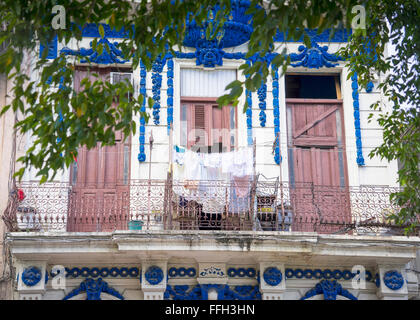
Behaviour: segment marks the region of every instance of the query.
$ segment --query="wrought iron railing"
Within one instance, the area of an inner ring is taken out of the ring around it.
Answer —
[[[273,182],[251,181],[246,183],[214,181],[187,181],[181,182],[166,180],[132,180],[129,185],[105,186],[101,189],[91,186],[71,186],[66,183],[23,183],[18,187],[23,191],[24,199],[19,199],[15,217],[15,231],[50,231],[93,232],[123,230],[240,230],[267,231],[303,231],[336,234],[362,234],[371,233],[378,234],[401,233],[402,227],[396,226],[390,216],[399,209],[390,202],[389,196],[396,188],[370,186],[352,187],[328,187],[309,184],[293,184]]]

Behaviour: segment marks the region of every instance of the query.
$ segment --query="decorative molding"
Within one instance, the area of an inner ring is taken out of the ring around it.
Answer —
[[[161,104],[160,103],[160,97],[162,82],[162,76],[161,74],[166,63],[166,56],[162,59],[159,55],[153,63],[152,68],[152,91],[154,103],[153,106],[153,118],[155,126],[160,124],[160,114],[159,116]]]
[[[266,106],[266,102],[267,90],[267,86],[262,80],[261,85],[257,92],[259,101],[259,106],[260,110],[259,117],[261,127],[265,127],[266,121],[266,112],[265,114]]]
[[[312,47],[308,48],[304,45],[299,46],[298,51],[301,53],[293,53],[289,54],[291,62],[297,62],[295,63],[291,63],[291,66],[296,67],[301,67],[314,68],[318,69],[322,67],[332,68],[338,65],[338,63],[333,63],[331,62],[344,61],[342,57],[332,54],[328,53],[328,46],[320,47],[316,41],[312,41]]]
[[[359,300],[347,290],[342,287],[336,280],[322,280],[312,289],[306,292],[306,294],[300,300],[305,300],[310,298],[316,295],[323,294],[324,296],[324,300],[336,300],[338,295],[343,296],[351,300]]]
[[[338,43],[347,42],[350,37],[352,33],[352,30],[341,29],[335,31],[334,36],[330,38],[331,29],[325,29],[322,33],[318,34],[318,29],[305,29],[305,33],[315,42],[325,42]],[[278,31],[274,39],[275,42],[303,42],[303,36],[297,40],[290,38],[288,32],[282,32]]]
[[[390,289],[395,291],[400,289],[403,287],[404,283],[404,279],[401,273],[396,270],[390,270],[385,273],[383,277],[383,281],[386,286]]]
[[[122,29],[118,31],[114,28],[115,29],[111,29],[109,25],[104,23],[100,23],[103,27],[104,31],[104,37],[107,38],[128,38],[129,36],[129,31],[126,31],[123,27]],[[84,27],[78,26],[77,26],[82,32],[82,36],[85,37],[92,37],[101,38],[101,36],[98,29],[98,25],[95,23],[88,23],[83,26]],[[71,26],[72,28],[76,25],[73,22]],[[133,32],[134,30],[134,25],[133,27]]]
[[[47,59],[53,59],[57,58],[58,40],[57,34],[52,40],[52,41],[47,44],[47,47],[46,47],[41,43],[40,42],[40,47],[39,58],[42,58],[43,53],[47,48],[48,52],[46,58]]]
[[[174,90],[173,86],[174,72],[174,63],[172,58],[169,58],[167,62],[167,122],[168,136],[170,131],[170,130],[173,125],[173,102]]]
[[[199,284],[196,285],[192,287],[188,285],[174,285],[176,286],[167,285],[166,291],[164,293],[164,299],[167,300],[202,300],[201,297],[201,292],[202,290]]]
[[[242,278],[246,277],[251,278],[255,278],[257,273],[255,269],[256,268],[246,268],[248,269],[242,268],[234,268],[232,267],[227,270],[227,275],[230,277],[238,277]]]
[[[278,268],[274,267],[270,267],[266,269],[265,270],[263,274],[263,278],[266,283],[271,286],[276,286],[280,284],[282,280],[282,274],[280,270]]]
[[[273,104],[274,126],[274,136],[275,134],[274,141],[275,141],[274,148],[274,159],[275,163],[279,165],[282,160],[281,158],[280,151],[280,121],[279,98],[279,84],[278,80],[279,80],[278,70],[276,67],[274,70],[274,76],[272,84],[273,88],[272,95],[273,93]]]
[[[82,63],[88,63],[88,62],[107,65],[108,64],[124,64],[129,60],[122,60],[119,58],[123,58],[122,51],[118,49],[119,44],[116,42],[111,43],[107,38],[102,38],[98,41],[97,45],[103,44],[103,49],[101,54],[96,50],[92,49],[92,40],[90,43],[90,49],[82,48],[78,50],[73,50],[66,47],[59,52],[68,55],[77,56],[87,58],[80,61]]]
[[[357,74],[355,71],[351,78],[352,82],[352,95],[353,99],[354,119],[356,142],[357,157],[356,161],[359,166],[363,166],[365,165],[365,161],[363,156],[361,135],[360,120],[359,97],[358,88]]]
[[[97,280],[89,278],[81,282],[80,286],[72,291],[63,298],[63,300],[67,300],[85,291],[87,296],[86,300],[101,300],[101,293],[106,293],[111,295],[119,299],[124,300],[124,297],[117,291],[113,288],[109,287],[108,283],[99,278]]]
[[[187,277],[194,278],[197,274],[196,269],[191,267],[189,268],[182,267],[178,268],[174,267],[171,267],[168,271],[168,277],[174,278],[177,277]]]
[[[252,16],[245,14],[249,7],[250,7],[251,1],[245,0],[231,0],[231,9],[230,14],[224,24],[221,33],[217,35],[217,41],[220,48],[225,48],[238,46],[247,42],[250,38],[253,31],[252,22]],[[186,32],[183,44],[188,47],[197,47],[197,43],[205,38],[205,31],[208,25],[214,22],[214,19],[217,15],[217,13],[220,9],[219,5],[209,9],[207,20],[200,27],[193,18],[188,22],[186,28]]]
[[[144,276],[148,283],[152,285],[157,285],[162,282],[164,275],[164,274],[161,268],[157,266],[150,266],[146,271]]]
[[[135,278],[139,277],[140,272],[139,268],[135,267],[123,267],[119,268],[115,267],[110,268],[106,267],[101,268],[95,267],[91,268],[85,267],[80,268],[78,267],[69,268],[65,267],[66,277],[76,278],[81,277],[90,277],[94,278],[99,277],[103,278],[112,277],[128,277]],[[53,278],[58,275],[51,271],[50,274]]]
[[[146,159],[145,148],[145,136],[146,122],[145,118],[141,114],[140,118],[139,135],[139,146],[138,161],[143,163]],[[144,114],[146,111],[146,85],[147,73],[145,65],[140,60],[140,94],[143,95],[143,99],[142,104],[140,111]]]
[[[253,135],[252,126],[253,128],[252,119],[252,91],[246,89],[245,93],[246,95],[246,100],[248,105],[247,108],[246,113],[247,121],[246,119],[247,129],[247,142],[248,146],[252,146],[253,144]],[[246,75],[246,78],[249,78],[249,75]],[[251,62],[247,62],[248,64]]]
[[[248,285],[235,286],[231,286],[223,284],[198,284],[194,286],[182,285],[176,285],[174,286],[168,285],[164,294],[164,300],[207,300],[209,290],[214,289],[217,291],[218,296],[218,300],[261,300],[261,294],[259,290],[258,285],[254,286]]]
[[[228,53],[218,47],[214,47],[213,41],[202,40],[194,53],[175,52],[177,58],[184,59],[196,59],[196,65],[198,66],[202,65],[206,68],[213,68],[217,65],[218,66],[223,66],[223,58],[227,59],[238,60],[245,59],[246,54],[241,52],[233,53]]]
[[[343,271],[336,269],[332,270],[328,269],[320,270],[322,269],[303,269],[305,270],[299,268],[295,269],[287,268],[285,272],[286,279],[290,279],[294,278],[299,279],[324,279],[328,280],[332,279],[337,280],[349,280],[353,279],[356,275],[356,273],[353,273],[349,270],[343,270]],[[365,272],[366,281],[375,281],[372,276],[372,274],[369,270]]]
[[[26,286],[31,287],[37,285],[40,281],[42,277],[42,275],[41,271],[38,267],[32,266],[31,266],[24,269],[21,276],[22,280],[22,281]]]
[[[200,272],[200,277],[225,277],[225,275],[224,271],[220,268],[212,266],[211,267],[205,268]]]

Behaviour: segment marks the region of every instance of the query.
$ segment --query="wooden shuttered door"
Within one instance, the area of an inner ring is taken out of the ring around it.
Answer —
[[[112,231],[116,229],[120,230],[127,229],[129,209],[129,187],[130,139],[123,143],[123,135],[121,131],[115,132],[115,145],[111,146],[102,146],[98,143],[96,147],[90,150],[85,147],[80,148],[78,152],[77,162],[74,163],[70,171],[70,180],[72,187],[71,197],[67,227],[67,231],[79,232]],[[76,70],[75,81],[76,91],[79,87],[80,80],[90,75],[85,69]],[[98,73],[103,80],[109,77],[109,69],[99,69],[97,70],[90,70],[90,73]]]
[[[186,134],[187,148],[195,151],[206,152],[231,151],[234,147],[231,141],[231,113],[230,106],[226,106],[220,109],[216,104],[209,102],[200,103],[194,102],[184,102],[181,104],[186,108],[187,118],[187,130]]]
[[[344,129],[342,125],[342,100],[291,99],[287,99],[289,171],[290,175],[292,204],[295,209],[294,230],[299,231],[333,232],[340,230],[340,226],[351,221],[348,195],[344,140]]]

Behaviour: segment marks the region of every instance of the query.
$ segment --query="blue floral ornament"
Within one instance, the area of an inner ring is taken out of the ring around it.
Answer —
[[[404,279],[401,273],[395,270],[392,270],[385,273],[383,279],[385,285],[390,289],[395,291],[401,289],[404,284]]]
[[[282,274],[280,270],[275,267],[268,267],[264,272],[263,276],[264,280],[268,285],[272,286],[276,286],[280,284],[282,280]]]
[[[25,285],[30,287],[34,286],[39,283],[42,277],[41,270],[38,268],[34,266],[30,266],[30,267],[24,269],[24,271],[22,273],[22,280]]]
[[[148,282],[152,285],[156,285],[160,283],[163,279],[164,274],[163,273],[162,269],[156,266],[150,266],[145,273],[145,277]]]

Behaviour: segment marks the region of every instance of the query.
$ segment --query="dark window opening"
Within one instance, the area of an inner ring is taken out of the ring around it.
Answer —
[[[286,75],[285,79],[286,87],[286,98],[293,98],[316,99],[341,99],[340,86],[341,88],[340,80],[338,76],[330,75]]]

